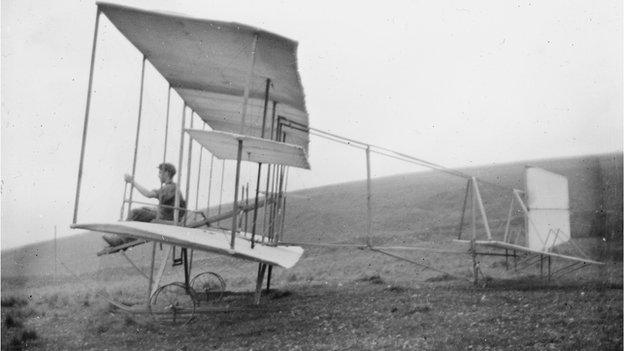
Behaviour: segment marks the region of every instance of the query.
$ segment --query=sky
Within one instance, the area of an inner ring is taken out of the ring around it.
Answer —
[[[163,10],[202,18],[243,23],[286,36],[299,42],[298,61],[312,127],[397,150],[449,167],[498,164],[515,161],[622,151],[623,87],[622,1],[549,1],[341,1],[136,1],[122,4],[148,9]],[[55,226],[59,236],[75,234],[69,227],[72,218],[96,7],[93,1],[6,0],[1,2],[1,248],[6,249],[53,238]],[[131,171],[138,98],[141,55],[103,16],[98,42],[93,95],[79,221],[118,220],[123,194],[122,174]],[[364,153],[313,138],[310,147],[311,171],[291,171],[289,188],[296,189],[365,178]],[[143,112],[145,120],[139,153],[137,179],[149,188],[158,186],[154,167],[162,159],[161,140],[167,92],[165,80],[148,64]],[[374,158],[373,177],[415,171],[412,166]],[[204,156],[201,177],[207,179],[210,159]],[[180,111],[180,100],[174,96],[171,111]],[[254,167],[243,169],[246,179],[253,179]],[[214,187],[209,193],[213,206],[219,195]],[[231,180],[232,166],[227,164],[224,177]],[[231,186],[226,186],[224,201],[231,198]],[[208,194],[197,197],[199,203],[208,203]],[[215,178],[220,174],[220,161],[215,161]],[[167,155],[178,155],[175,147]],[[199,188],[206,193],[206,181]]]

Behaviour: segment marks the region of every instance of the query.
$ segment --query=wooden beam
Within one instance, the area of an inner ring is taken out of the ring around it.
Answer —
[[[237,162],[236,164],[235,187],[235,191],[233,203],[233,213],[232,220],[231,237],[230,246],[231,250],[234,250],[235,239],[235,235],[237,231],[237,222],[236,222],[238,210],[238,190],[240,178],[240,171],[242,152],[243,144],[243,140],[238,140]]]
[[[156,277],[152,286],[152,290],[151,291],[150,296],[153,295],[158,288],[168,261],[168,258],[172,251],[173,247],[174,246],[168,245],[168,249],[165,251],[163,256],[161,260],[160,266],[157,272]]]
[[[365,151],[366,157],[366,164],[367,184],[366,182],[367,188],[367,195],[366,199],[367,203],[367,245],[372,247],[372,216],[371,193],[371,172],[370,151],[370,147],[368,144]]]
[[[486,212],[483,203],[479,189],[476,179],[477,178],[472,177],[472,183],[474,190],[474,194],[476,194],[476,196],[479,208],[486,231],[487,236],[489,240],[492,240],[492,237]]]
[[[259,267],[256,285],[256,288],[254,301],[255,305],[259,305],[261,296],[262,285],[265,273],[267,266],[267,264],[261,263]]]
[[[150,305],[150,301],[152,292],[154,273],[154,268],[156,251],[156,247],[157,243],[153,242],[151,257],[151,258],[148,287],[147,296],[147,304]]]
[[[174,206],[179,208],[180,204],[180,192],[181,172],[183,160],[184,150],[184,138],[185,132],[184,134],[186,115],[186,103],[183,103],[182,110],[182,119],[180,135],[180,143],[178,159],[178,170],[176,188]],[[174,221],[176,224],[179,223],[180,210],[174,210]]]
[[[135,139],[135,144],[133,157],[132,172],[132,179],[134,180],[136,173],[137,158],[138,154],[139,140],[141,126],[143,98],[143,92],[144,90],[146,57],[143,56],[141,73],[139,102],[136,132]],[[128,211],[130,211],[132,207],[132,203],[134,188],[134,182],[130,182],[130,190],[128,207]]]
[[[503,241],[506,242],[508,241],[509,231],[512,213],[513,213],[513,198],[510,203],[510,205],[507,218],[504,235],[504,237]]]
[[[461,237],[464,221],[467,204],[468,197],[470,189],[470,185],[471,179],[468,179],[467,182],[465,195],[462,209],[462,213],[460,218],[460,222],[458,230],[458,239],[461,239]]]
[[[99,29],[99,20],[101,11],[98,5],[96,12],[94,31],[92,46],[90,66],[85,113],[82,136],[80,157],[77,180],[73,217],[73,224],[77,224],[77,217],[79,204],[81,185],[83,171],[85,150],[87,136],[89,117],[94,71],[95,58],[96,54],[97,40]]]
[[[164,138],[163,159],[163,163],[167,162],[166,161],[166,158],[168,142],[169,121],[170,111],[171,90],[171,86],[169,83],[168,89],[166,113],[165,130]]]
[[[135,240],[125,243],[124,244],[112,247],[107,247],[103,249],[97,253],[97,256],[100,256],[108,254],[113,254],[126,249],[146,243],[148,241],[141,239],[135,239]]]

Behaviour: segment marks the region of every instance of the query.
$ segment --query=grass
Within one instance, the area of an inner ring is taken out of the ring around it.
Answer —
[[[28,326],[30,320],[39,314],[35,310],[28,305],[28,300],[20,297],[13,296],[2,299],[2,337],[1,345],[3,350],[16,350],[27,349],[38,345],[39,335],[32,327]]]

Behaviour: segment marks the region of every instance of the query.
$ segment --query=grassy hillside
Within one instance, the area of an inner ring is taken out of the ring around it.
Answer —
[[[372,183],[374,243],[396,244],[401,243],[425,245],[431,243],[445,245],[457,235],[466,185],[465,180],[434,172],[425,172],[374,179]],[[570,186],[572,233],[573,237],[603,236],[611,243],[621,248],[622,234],[622,154],[525,162],[467,169],[463,170],[491,183],[522,189],[524,166],[528,164],[541,167],[568,176]],[[312,242],[364,242],[366,230],[366,203],[365,182],[361,181],[296,191],[288,200],[284,240]],[[67,275],[67,271],[59,265],[54,265],[54,242],[48,241],[2,252],[2,280],[19,286],[36,277],[38,284],[44,284],[54,276],[55,267],[59,275]],[[122,274],[135,274],[127,262],[119,258],[98,258],[94,254],[105,245],[98,234],[88,233],[58,240],[59,259],[80,274],[113,270],[123,267]],[[502,236],[510,199],[509,190],[483,182],[480,186],[491,226],[495,236]],[[133,249],[133,255],[141,261],[147,262],[149,247]],[[332,254],[332,250],[313,248],[307,250],[306,257],[313,259],[316,254]],[[523,222],[519,216],[512,224],[519,225]],[[462,231],[469,229],[467,223]],[[616,256],[622,253],[616,250]]]

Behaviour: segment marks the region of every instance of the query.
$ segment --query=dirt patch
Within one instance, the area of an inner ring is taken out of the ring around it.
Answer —
[[[453,349],[575,349],[580,348],[617,349],[622,347],[622,289],[589,288],[586,284],[575,288],[522,290],[511,287],[476,287],[464,282],[388,285],[356,281],[339,285],[305,284],[274,290],[263,296],[261,306],[253,306],[253,294],[237,294],[238,299],[226,302],[231,306],[248,307],[221,313],[199,314],[191,323],[184,326],[158,324],[148,317],[103,309],[95,303],[83,307],[83,297],[77,297],[66,307],[48,311],[37,326],[38,344],[28,345],[35,349],[85,349],[105,347],[112,350],[137,349],[267,349],[359,349],[365,350],[409,348],[426,350]],[[44,301],[39,306],[48,306]]]
[[[378,275],[375,275],[371,276],[363,277],[356,280],[359,282],[366,282],[377,285],[381,285],[385,284],[385,281]]]

